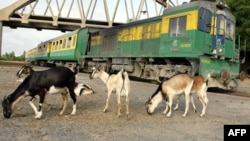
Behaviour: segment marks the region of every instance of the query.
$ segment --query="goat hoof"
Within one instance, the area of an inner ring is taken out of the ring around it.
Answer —
[[[40,117],[38,118],[34,118],[37,120],[42,120],[44,118]]]
[[[168,118],[169,118],[172,116],[170,115],[165,116]]]
[[[198,112],[196,111],[198,110],[194,109],[194,113]]]
[[[183,118],[187,117],[185,116],[187,115],[182,115]]]
[[[36,113],[34,118],[39,119],[41,118],[42,114],[42,112],[37,112],[39,113]]]
[[[103,113],[106,113],[108,111],[105,109],[104,108]]]
[[[39,119],[41,117],[34,116],[35,119]]]
[[[76,112],[74,110],[73,113],[72,111],[70,115],[75,116],[76,114]]]
[[[41,119],[41,116],[36,116],[33,118],[37,119]]]

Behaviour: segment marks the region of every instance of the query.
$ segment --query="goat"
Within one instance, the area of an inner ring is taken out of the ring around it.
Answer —
[[[123,69],[122,69],[116,74],[109,75],[109,74],[104,71],[100,69],[100,67],[97,68],[93,67],[92,73],[89,75],[90,79],[98,78],[99,77],[106,85],[108,91],[107,95],[106,103],[105,107],[103,111],[104,113],[107,111],[109,103],[109,100],[112,92],[114,91],[116,92],[118,107],[118,115],[116,116],[120,117],[121,115],[121,101],[120,97],[123,96],[127,97],[126,98],[126,114],[128,119],[129,111],[129,101],[130,85],[130,81],[128,75],[128,73]]]
[[[152,114],[153,113],[155,109],[162,100],[165,99],[167,100],[166,105],[166,110],[163,112],[167,112],[168,108],[169,107],[170,108],[168,113],[167,113],[167,117],[169,117],[171,116],[172,108],[172,103],[174,98],[184,93],[185,94],[186,104],[185,111],[183,115],[181,116],[185,117],[189,109],[190,98],[190,94],[193,84],[194,81],[189,75],[185,74],[178,74],[169,79],[170,80],[162,81],[159,85],[157,89],[153,94],[146,102],[145,104],[146,110],[148,114]]]
[[[32,97],[29,102],[30,106],[31,106],[35,113],[35,118],[41,118],[42,114],[42,108],[44,100],[46,93],[52,93],[51,91],[55,88],[57,93],[60,91],[62,95],[64,100],[63,105],[63,107],[59,114],[62,115],[67,105],[67,99],[66,94],[69,93],[73,101],[73,109],[71,113],[71,115],[75,115],[76,111],[76,95],[74,91],[75,81],[75,76],[77,72],[74,72],[70,69],[66,67],[57,67],[42,71],[36,71],[27,76],[24,80],[17,88],[14,92],[7,96],[8,97],[5,96],[3,102],[2,100],[3,114],[5,118],[10,118],[11,115],[17,102],[18,102],[23,98],[26,96],[30,96]],[[37,95],[39,96],[39,103],[38,110],[36,107],[33,102],[35,99],[36,94]]]
[[[191,91],[191,94],[193,93],[197,93],[196,94],[198,98],[202,104],[203,105],[202,112],[200,115],[200,117],[203,117],[205,115],[206,109],[208,102],[209,102],[207,96],[207,92],[206,94],[208,87],[208,79],[210,78],[210,74],[209,73],[205,79],[203,76],[196,76],[192,77],[194,81]],[[191,97],[191,102],[193,106],[195,113],[196,111],[196,107],[193,101],[193,99],[192,94]],[[174,110],[177,110],[178,108],[179,98],[177,98],[177,102],[175,107]],[[164,109],[166,110],[162,113],[166,113],[168,109]]]
[[[83,95],[94,94],[94,90],[88,85],[83,83],[79,83],[75,82],[74,89],[76,96],[77,96]],[[17,82],[23,82],[24,78],[33,73],[34,72],[36,71],[34,70],[33,69],[31,65],[23,65],[18,71],[16,74],[17,77],[22,79],[17,80],[19,81]]]

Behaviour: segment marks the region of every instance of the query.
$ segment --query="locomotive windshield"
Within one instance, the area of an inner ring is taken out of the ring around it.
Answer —
[[[209,33],[211,30],[211,23],[212,15],[210,11],[202,7],[199,9],[198,27],[198,29],[205,32]]]

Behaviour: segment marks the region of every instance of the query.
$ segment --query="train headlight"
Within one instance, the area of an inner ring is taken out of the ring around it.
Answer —
[[[217,0],[216,5],[217,8],[219,9],[223,9],[228,7],[225,1],[223,0]]]

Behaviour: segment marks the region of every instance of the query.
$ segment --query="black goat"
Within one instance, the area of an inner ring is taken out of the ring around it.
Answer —
[[[3,114],[5,118],[10,118],[11,115],[14,109],[16,103],[26,96],[30,96],[32,97],[29,102],[35,113],[35,118],[41,118],[42,114],[42,107],[46,94],[47,93],[51,93],[50,91],[55,89],[62,94],[64,100],[63,104],[63,108],[59,114],[62,115],[67,105],[67,94],[70,93],[70,95],[73,101],[73,109],[71,115],[75,115],[76,111],[76,95],[74,91],[75,80],[75,76],[77,72],[74,72],[70,69],[66,67],[56,67],[43,71],[36,71],[31,74],[24,79],[24,80],[13,93],[4,98],[3,103],[2,101],[3,110]],[[39,104],[38,110],[36,107],[33,102],[35,99],[36,94],[40,97]]]

